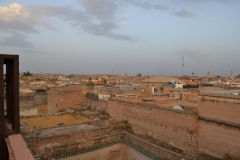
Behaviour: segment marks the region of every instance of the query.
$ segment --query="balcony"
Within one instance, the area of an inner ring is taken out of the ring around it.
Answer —
[[[25,142],[23,138],[20,133],[20,127],[19,104],[19,55],[5,55],[1,54],[0,57],[0,159],[3,160],[30,160],[34,159]]]
[[[6,138],[5,141],[7,145],[8,153],[8,159],[11,160],[34,160],[34,159],[24,140],[21,134],[13,134],[15,135],[11,135]]]

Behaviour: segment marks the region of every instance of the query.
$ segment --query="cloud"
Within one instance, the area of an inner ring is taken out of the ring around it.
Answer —
[[[139,7],[144,9],[148,9],[163,10],[167,10],[170,8],[167,6],[163,5],[159,3],[155,4],[151,3],[150,2],[145,0],[146,1],[142,0],[121,0],[121,2],[128,4],[135,5],[133,6]]]
[[[91,25],[87,24],[82,26],[82,29],[87,32],[94,35],[105,36],[106,36],[113,39],[122,40],[126,40],[135,41],[137,40],[126,35],[117,34],[115,33],[109,32],[109,30],[113,30],[119,27],[115,25],[117,24],[115,24],[110,22],[111,23],[105,22],[100,24],[94,24],[96,25],[90,24]]]
[[[196,60],[205,59],[215,54],[215,52],[210,50],[183,50],[178,53],[185,56]]]
[[[195,13],[191,11],[187,10],[179,10],[181,11],[177,11],[172,14],[176,16],[178,17],[182,17],[189,18],[195,17]]]
[[[5,33],[7,33],[9,36],[4,39],[0,41],[0,46],[7,46],[25,48],[30,48],[34,46],[31,43],[26,40],[27,36],[24,34],[29,33],[38,33],[38,32],[34,27],[33,23],[31,22],[35,21],[28,10],[22,5],[17,3],[14,3],[7,6],[0,6],[0,32]]]
[[[26,34],[38,33],[37,26],[54,29],[54,26],[50,22],[51,18],[56,18],[61,20],[65,23],[69,24],[72,28],[80,30],[92,35],[104,37],[117,40],[131,41],[135,41],[137,40],[129,35],[118,33],[122,23],[120,22],[128,19],[119,18],[119,13],[123,7],[130,5],[147,10],[155,10],[168,11],[169,7],[155,1],[155,3],[145,0],[76,0],[82,8],[80,9],[74,9],[69,6],[51,6],[29,5],[24,5],[17,3],[13,3],[6,6],[0,6],[0,32],[7,33],[11,35],[4,43],[6,46],[6,42],[10,42],[9,39],[15,37],[19,38],[23,38],[23,46],[27,46]],[[173,12],[175,16],[184,17],[194,17],[195,15],[193,12],[185,10]]]
[[[46,25],[46,24],[42,19],[42,15],[37,16],[32,14],[34,14],[34,11],[27,7],[18,3],[13,3],[7,6],[0,6],[0,20],[5,22],[22,21],[34,23],[42,25]]]
[[[28,23],[29,22],[19,20],[13,21],[1,21],[0,19],[0,30],[1,32],[5,32],[18,31],[26,33],[37,33],[37,31],[32,24]]]
[[[121,19],[128,19],[129,18],[129,14],[123,14],[118,17]]]
[[[23,5],[15,3],[14,3],[7,6],[0,7],[0,31],[4,32],[19,31],[27,33],[30,33],[37,32],[34,28],[29,22],[30,19],[32,19],[30,15],[30,12],[27,11]]]
[[[22,34],[23,33],[12,32],[11,35],[3,40],[0,41],[0,46],[8,47],[21,48],[33,48],[33,47],[32,43],[28,42],[26,39],[26,35]]]
[[[28,12],[25,10],[23,5],[17,3],[13,3],[8,6],[5,6],[1,7],[0,5],[0,19],[4,21],[11,21],[16,20],[18,16],[20,16],[27,19],[31,17],[29,12]]]
[[[181,3],[223,3],[227,4],[228,3],[239,2],[239,0],[170,0],[173,1]]]
[[[168,7],[160,4],[153,4],[145,0],[77,0],[77,1],[83,8],[86,15],[91,17],[93,21],[94,20],[98,20],[99,24],[89,23],[87,23],[81,26],[83,30],[91,34],[102,36],[105,36],[109,38],[120,40],[125,40],[136,41],[136,39],[126,35],[114,33],[114,31],[120,28],[120,25],[116,22],[120,21],[117,15],[118,11],[125,5],[133,5],[133,6],[145,9],[166,10],[168,9]],[[127,19],[126,15],[124,18],[120,18],[120,20]],[[76,27],[76,23],[72,26]]]
[[[82,5],[85,10],[85,14],[86,12],[87,14],[95,17],[99,19],[104,21],[105,20],[114,19],[114,16],[118,8],[118,5],[116,0],[78,0],[78,2]]]
[[[7,6],[0,7],[0,32],[6,32],[13,35],[11,37],[17,36],[17,32],[19,32],[26,34],[29,33],[37,33],[36,26],[48,27],[49,28],[53,28],[55,27],[50,25],[49,20],[51,17],[60,19],[67,23],[75,28],[80,29],[90,34],[101,36],[117,40],[129,40],[131,41],[135,39],[130,36],[116,33],[116,31],[120,26],[114,21],[115,9],[109,9],[111,5],[115,5],[113,0],[112,3],[107,3],[111,1],[103,0],[101,7],[98,9],[100,3],[95,4],[91,3],[98,0],[94,0],[90,2],[81,0],[83,1],[80,2],[84,3],[85,10],[74,10],[69,7],[64,7],[42,6],[24,6],[20,4],[16,3],[11,4]],[[21,38],[19,33],[18,38]],[[21,36],[23,39],[26,36]],[[10,42],[9,40],[4,42]]]

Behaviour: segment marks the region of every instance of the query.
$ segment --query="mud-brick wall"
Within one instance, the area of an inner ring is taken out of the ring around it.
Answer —
[[[236,123],[240,124],[240,99],[228,98],[221,97],[207,96],[200,96],[199,98],[198,107],[199,115],[205,117],[214,119],[222,121],[233,122],[231,123]]]
[[[48,97],[48,102],[49,108],[56,110],[60,110],[64,109],[77,107],[81,106],[83,102],[85,97],[83,95],[80,90],[74,90],[62,91],[58,91],[54,90],[54,91],[49,92]]]
[[[33,106],[38,105],[47,104],[47,94],[35,94],[33,95],[21,95],[20,98],[20,107],[24,108],[25,107],[35,107]]]
[[[111,117],[117,120],[127,120],[132,126],[135,132],[143,135],[147,135],[157,139],[170,145],[178,148],[184,150],[189,153],[197,151],[197,138],[196,134],[197,130],[197,116],[194,114],[189,114],[181,112],[177,112],[164,108],[160,108],[153,105],[146,104],[140,103],[135,103],[119,101],[110,101],[106,104],[105,102],[105,107],[102,102],[99,106],[104,106],[103,108],[109,113]]]
[[[92,101],[88,99],[86,100],[85,101],[85,105],[89,105],[92,109],[103,110],[103,111],[107,111],[108,107],[108,101],[93,101],[92,99]]]
[[[29,107],[27,108],[32,107],[34,106],[34,96],[32,95],[22,95],[19,97],[20,101],[20,108],[26,108]]]
[[[220,125],[216,123],[212,122],[209,122],[205,120],[200,120],[199,123],[199,136],[198,140],[199,140],[198,144],[198,148],[199,152],[203,152],[203,153],[212,155],[218,157],[223,157],[224,154],[228,154],[240,157],[240,129],[236,127],[232,127],[224,125]]]
[[[239,114],[240,112],[234,113],[231,108],[225,108],[225,112],[218,110],[217,106],[212,106],[208,104],[209,109],[205,106],[206,111],[202,110],[199,112],[205,116],[199,116],[195,114],[174,111],[159,107],[159,108],[154,105],[145,104],[120,101],[112,101],[106,102],[96,101],[91,104],[98,109],[102,109],[108,112],[113,119],[120,120],[127,120],[132,125],[135,132],[138,133],[151,136],[170,145],[184,150],[188,153],[197,152],[203,153],[222,158],[224,154],[228,154],[240,157],[240,127],[235,123],[229,122],[237,119],[235,115]],[[218,102],[212,101],[215,103],[222,104],[218,107],[223,109],[227,106],[222,105],[228,102]],[[227,120],[228,124],[221,120],[221,118]],[[216,107],[214,112],[211,107]],[[235,104],[231,104],[236,108]],[[215,115],[218,119],[214,119]],[[207,114],[210,117],[206,117]],[[231,120],[231,114],[233,117]]]
[[[34,97],[34,104],[37,105],[47,104],[47,94],[35,94]]]

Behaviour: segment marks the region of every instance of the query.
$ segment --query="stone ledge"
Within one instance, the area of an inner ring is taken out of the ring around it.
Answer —
[[[23,138],[21,134],[14,134],[9,136],[5,139],[6,141],[9,153],[9,159],[12,160],[34,160],[33,156],[32,155]]]

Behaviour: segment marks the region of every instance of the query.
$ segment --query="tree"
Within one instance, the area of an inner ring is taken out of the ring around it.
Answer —
[[[94,86],[94,82],[93,84],[92,79],[90,76],[89,79],[87,83],[86,82],[86,86]]]
[[[23,76],[32,76],[32,75],[28,70],[27,72],[23,72]]]
[[[236,78],[240,78],[240,74],[239,73],[236,77]]]
[[[92,81],[88,81],[86,84],[86,86],[94,86],[94,83]]]
[[[104,84],[107,84],[107,80],[105,78],[104,80]]]
[[[135,76],[139,77],[142,77],[141,73],[139,73]]]
[[[71,79],[75,77],[75,75],[71,74],[67,76],[67,77]]]

